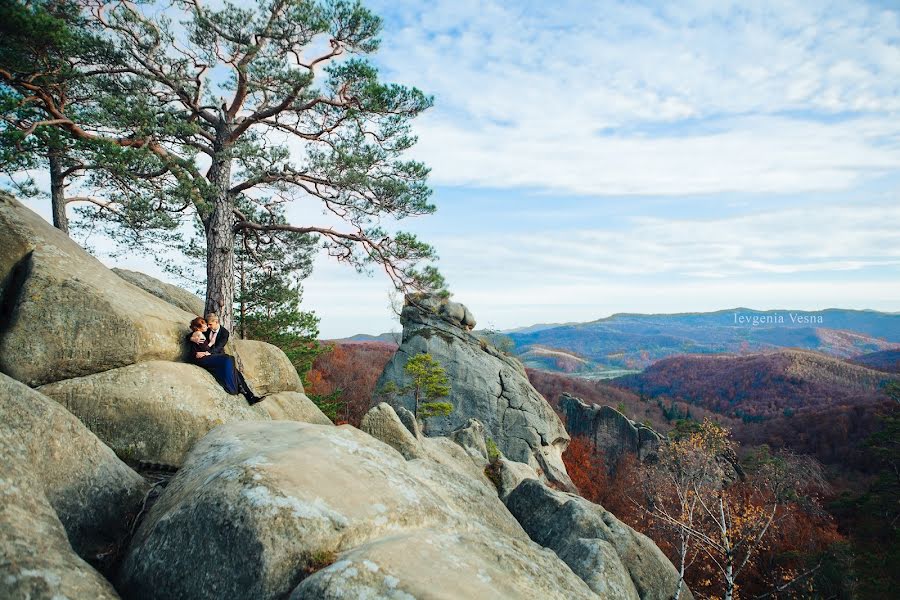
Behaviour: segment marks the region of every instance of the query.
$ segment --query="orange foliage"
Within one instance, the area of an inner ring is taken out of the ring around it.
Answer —
[[[583,497],[602,506],[628,525],[650,537],[677,567],[679,543],[672,529],[647,510],[647,499],[643,495],[648,466],[642,465],[634,455],[626,454],[617,464],[613,475],[608,475],[602,452],[595,450],[589,437],[575,436],[563,456],[567,471]],[[742,578],[738,596],[748,598],[766,593],[802,574],[810,566],[807,561],[842,539],[831,516],[813,507],[790,502],[781,505],[759,552],[753,557]],[[739,540],[745,528],[748,535],[758,528],[759,520],[764,517],[767,501],[753,485],[737,483],[728,488],[729,504],[735,508],[732,534]],[[686,582],[696,597],[722,597],[722,582],[718,569],[709,557],[694,545],[688,557],[689,567],[686,573]],[[806,580],[773,597],[797,597],[792,592],[809,594],[813,579]]]
[[[340,397],[344,404],[338,412],[337,424],[348,423],[358,427],[362,418],[368,410],[376,383],[382,371],[397,349],[395,344],[380,342],[346,342],[334,344],[334,349],[317,357],[307,377],[310,384],[307,391],[312,394],[326,396],[340,389]]]

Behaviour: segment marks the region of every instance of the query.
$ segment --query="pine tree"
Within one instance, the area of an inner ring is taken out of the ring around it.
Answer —
[[[217,10],[193,0],[177,0],[169,4],[86,1],[90,24],[112,51],[90,58],[64,61],[73,78],[90,83],[96,99],[93,105],[104,128],[88,128],[82,115],[55,93],[52,81],[34,77],[41,66],[0,61],[0,83],[43,114],[42,126],[58,127],[73,139],[103,144],[107,165],[129,165],[97,183],[114,185],[109,204],[96,216],[117,223],[123,213],[135,233],[143,222],[155,226],[154,213],[168,216],[172,231],[180,226],[179,214],[202,225],[206,267],[206,312],[217,312],[226,326],[233,325],[236,238],[244,232],[315,234],[331,255],[363,272],[380,265],[399,291],[430,290],[443,284],[435,268],[422,264],[436,257],[432,247],[406,232],[388,233],[379,222],[433,213],[425,165],[401,157],[416,142],[408,122],[433,104],[419,89],[380,82],[376,68],[361,58],[345,55],[372,53],[378,49],[381,20],[356,1],[264,0],[245,9],[228,3]],[[279,222],[263,211],[259,220],[239,208],[242,203],[260,204],[273,195],[284,201],[312,200],[347,227]],[[20,10],[31,3],[10,2]]]
[[[454,409],[451,403],[437,401],[450,395],[451,389],[444,368],[429,353],[421,353],[409,359],[404,368],[405,372],[411,377],[411,382],[406,387],[413,395],[415,408],[414,413],[417,418],[421,417],[427,424],[427,419],[431,417],[448,415]]]

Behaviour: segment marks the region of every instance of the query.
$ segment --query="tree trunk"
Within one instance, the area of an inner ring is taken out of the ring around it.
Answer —
[[[239,270],[240,279],[240,301],[239,306],[240,328],[240,336],[242,339],[246,339],[246,317],[245,296],[246,292],[244,259],[242,254],[239,265],[240,271]]]
[[[228,147],[220,146],[213,159],[209,172],[210,194],[209,200],[212,205],[212,210],[205,224],[207,244],[207,286],[205,311],[217,314],[222,325],[229,329],[233,329],[234,297],[235,286],[233,216],[234,203],[229,193],[231,169],[231,156]],[[226,135],[222,131],[221,138]]]
[[[69,231],[66,211],[65,188],[65,179],[63,175],[63,163],[61,153],[56,150],[49,150],[48,155],[50,178],[50,190],[53,220],[53,225],[68,235]]]

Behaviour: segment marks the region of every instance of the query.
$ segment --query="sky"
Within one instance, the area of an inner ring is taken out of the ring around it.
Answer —
[[[469,306],[481,326],[505,329],[538,323],[590,321],[615,313],[706,311],[740,306],[761,309],[867,308],[900,312],[900,9],[895,2],[738,2],[696,0],[687,2],[370,0],[365,3],[384,19],[381,50],[371,57],[385,80],[414,86],[435,97],[434,106],[414,121],[418,142],[409,155],[428,164],[436,214],[399,223],[434,246],[454,299]],[[390,306],[388,277],[377,271],[369,278],[322,255],[304,286],[303,307],[318,314],[322,339],[400,330]],[[161,275],[146,257],[104,261]],[[318,215],[298,206],[287,213],[300,224]]]

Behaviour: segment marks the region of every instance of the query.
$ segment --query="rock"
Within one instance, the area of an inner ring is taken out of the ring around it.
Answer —
[[[186,352],[185,336],[193,316],[121,279],[64,234],[7,194],[0,193],[0,371],[32,387],[150,360],[181,360]]]
[[[73,551],[62,523],[40,488],[31,482],[33,473],[22,464],[5,457],[0,481],[0,598],[30,600],[81,599],[114,600],[119,598],[111,585],[96,571]]]
[[[271,344],[261,341],[233,339],[233,346],[238,359],[240,368],[252,390],[260,397],[271,393],[288,391],[303,393],[304,389],[296,369],[283,351]]]
[[[526,479],[508,495],[505,501],[507,507],[535,542],[553,550],[601,597],[619,599],[666,600],[672,597],[679,580],[678,571],[651,540],[622,523],[602,507],[573,494],[552,490],[537,480]],[[681,598],[692,599],[690,591],[683,588]]]
[[[565,489],[575,489],[567,474],[561,457],[570,439],[560,420],[546,401],[529,382],[523,366],[518,360],[501,352],[472,335],[464,322],[456,321],[460,310],[433,297],[409,296],[400,316],[404,331],[402,344],[379,378],[376,390],[391,382],[402,388],[409,381],[404,369],[408,358],[426,351],[444,367],[451,385],[451,393],[447,401],[454,405],[454,411],[448,416],[428,419],[428,435],[443,436],[465,425],[471,417],[480,421],[503,453],[510,459],[530,464],[541,476]],[[409,394],[395,399],[394,406],[414,410],[415,401]]]
[[[414,414],[403,406],[398,406],[396,409],[396,413],[403,424],[412,434],[417,439],[421,439],[424,435],[422,432],[420,425]]]
[[[361,421],[361,429],[376,439],[387,444],[399,452],[406,460],[424,459],[448,467],[459,474],[477,481],[494,495],[492,484],[483,471],[487,460],[472,456],[461,446],[451,439],[442,437],[435,438],[415,437],[404,427],[398,415],[388,403],[381,403],[368,411]]]
[[[127,535],[130,516],[137,512],[147,487],[143,479],[123,463],[75,417],[51,399],[0,373],[0,459],[4,466],[2,478],[4,485],[12,488],[27,484],[19,478],[11,479],[7,469],[10,465],[21,464],[27,480],[49,504],[54,514],[64,527],[71,545],[79,555],[93,562],[99,553],[122,540]],[[45,511],[39,501],[30,499],[25,503],[44,515]],[[41,515],[44,526],[52,530],[54,526]]]
[[[592,598],[588,588],[557,558],[532,542],[492,492],[481,484],[429,459],[406,460],[393,448],[350,426],[330,427],[290,422],[248,422],[227,424],[214,430],[196,445],[140,527],[122,565],[118,587],[127,598],[279,598],[291,593],[296,598],[330,597],[329,581],[336,577],[361,578],[355,590],[373,584],[359,569],[335,572],[344,560],[355,561],[370,573],[383,567],[388,578],[379,580],[387,588],[422,585],[430,571],[471,583],[488,597],[505,597],[507,590],[549,590],[545,597]],[[515,568],[488,558],[509,557]],[[429,541],[440,544],[433,552],[425,551]],[[324,567],[320,575],[307,576]],[[351,591],[349,597],[364,597]]]
[[[424,452],[419,441],[404,425],[392,407],[386,403],[380,403],[369,410],[360,422],[360,429],[368,434],[392,447],[408,460],[424,456]]]
[[[303,393],[287,391],[274,393],[267,396],[260,402],[250,407],[258,413],[262,411],[273,420],[289,420],[324,425],[333,425],[332,421],[324,414],[318,406]]]
[[[205,316],[205,308],[204,301],[196,295],[178,286],[170,284],[140,272],[113,267],[112,271],[121,278],[151,294],[175,306],[184,311],[200,317]]]
[[[448,437],[458,444],[474,459],[482,464],[486,464],[489,460],[488,452],[486,442],[486,434],[485,429],[482,423],[476,419],[469,419],[465,426],[451,432]]]
[[[608,406],[589,405],[579,398],[564,393],[560,396],[559,405],[566,416],[567,429],[571,435],[586,436],[591,440],[595,448],[603,452],[608,469],[612,473],[619,459],[626,454],[634,454],[640,461],[655,460],[660,446],[664,438],[650,427],[631,420],[618,411]]]
[[[498,461],[497,470],[498,476],[496,481],[498,494],[501,500],[505,501],[508,496],[520,483],[526,479],[531,479],[540,480],[539,475],[529,465],[501,457]]]
[[[432,530],[425,530],[376,540],[341,555],[340,559],[306,579],[291,593],[290,600],[331,600],[364,598],[405,599],[422,598],[500,600],[551,598],[572,600],[597,598],[579,579],[559,569],[554,556],[540,552],[520,541]]]
[[[149,361],[78,378],[74,378],[42,386],[38,389],[67,408],[122,458],[130,462],[140,461],[178,466],[194,444],[216,426],[227,422],[307,417],[317,423],[325,423],[327,417],[310,407],[311,401],[298,391],[280,394],[251,407],[242,395],[229,395],[207,371],[195,365],[162,361]]]

